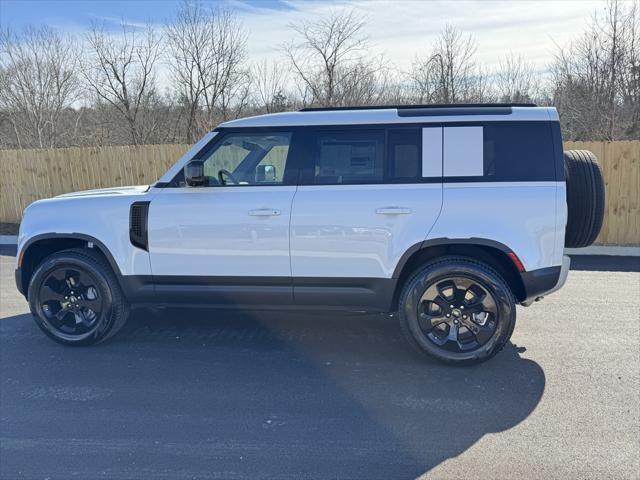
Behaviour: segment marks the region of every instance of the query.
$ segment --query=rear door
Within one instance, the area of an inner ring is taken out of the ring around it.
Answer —
[[[309,130],[305,142],[305,162],[292,210],[291,223],[291,263],[296,304],[385,308],[397,264],[406,251],[424,240],[437,218],[442,204],[442,127],[422,128],[418,127],[384,128],[371,126],[363,128],[357,127],[320,128]]]

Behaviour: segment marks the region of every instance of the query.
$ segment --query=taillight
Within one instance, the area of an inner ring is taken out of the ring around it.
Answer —
[[[519,272],[524,272],[525,270],[524,266],[520,260],[514,252],[508,252],[507,254],[514,264]]]

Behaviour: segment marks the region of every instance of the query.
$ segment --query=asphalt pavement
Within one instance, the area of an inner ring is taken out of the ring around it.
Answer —
[[[577,260],[564,289],[528,308],[518,308],[518,320],[511,344],[491,361],[476,367],[455,368],[440,365],[413,353],[401,339],[395,320],[382,316],[260,312],[235,313],[211,310],[172,310],[158,317],[145,310],[136,311],[121,333],[106,344],[87,348],[62,347],[47,339],[36,327],[13,283],[13,256],[0,256],[0,478],[5,479],[32,478],[213,479],[293,479],[320,478],[377,479],[442,478],[639,479],[640,473],[640,259],[589,258]]]

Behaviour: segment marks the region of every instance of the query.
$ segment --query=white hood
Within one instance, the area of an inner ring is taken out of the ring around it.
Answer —
[[[140,186],[130,186],[106,188],[102,189],[97,189],[75,192],[68,193],[56,196],[55,198],[82,197],[85,196],[114,195],[138,194],[146,192],[149,188],[148,184]]]

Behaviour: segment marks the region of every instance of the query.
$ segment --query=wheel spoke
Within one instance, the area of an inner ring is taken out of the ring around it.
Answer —
[[[482,307],[482,311],[484,311],[490,313],[497,314],[497,306],[494,299],[489,295],[485,295],[481,303]]]
[[[495,330],[487,324],[483,325],[478,324],[471,319],[467,318],[462,321],[465,327],[469,330],[476,340],[479,345],[485,344],[493,334]]]
[[[78,285],[81,290],[85,290],[94,284],[93,280],[89,275],[84,272],[80,271],[78,273],[76,277],[78,284]]]
[[[432,300],[432,301],[440,307],[443,311],[447,311],[449,308],[450,303],[451,305],[451,301],[449,301],[443,297],[439,295]]]
[[[441,315],[435,316],[430,316],[426,314],[420,314],[420,325],[422,329],[426,332],[430,331],[434,328],[446,321],[445,317]]]
[[[86,327],[90,327],[92,323],[92,320],[87,317],[86,313],[81,310],[77,310],[79,311],[74,312],[76,325],[78,324],[82,324],[86,326]]]
[[[458,326],[454,324],[450,324],[449,327],[449,331],[447,336],[447,340],[453,342],[458,343],[458,336],[459,330]]]
[[[494,332],[494,329],[490,328],[491,327],[484,325],[486,326],[480,326],[477,332],[474,332],[475,337],[477,341],[481,345],[485,343],[490,339]]]
[[[48,285],[44,285],[40,294],[40,299],[41,303],[46,303],[51,301],[60,302],[60,303],[65,301],[64,294],[57,292],[52,286]]]
[[[436,334],[432,331],[427,334],[427,337],[434,343],[439,346],[443,346],[447,341],[448,339],[446,335],[440,335]]]
[[[93,299],[81,298],[83,299],[79,299],[77,303],[81,307],[87,308],[91,310],[95,313],[99,313],[100,311],[101,303],[102,303],[100,299],[99,298]]]
[[[57,285],[62,286],[66,286],[66,278],[65,274],[66,274],[65,270],[59,269],[61,270],[56,270],[51,273],[49,277],[50,281],[52,278],[56,283]]]
[[[69,311],[66,307],[62,307],[55,315],[55,318],[59,321],[63,321],[66,316],[69,312]]]
[[[437,285],[437,289],[440,297],[446,302],[450,302],[454,301],[456,296],[457,288],[455,284],[452,280],[445,280],[447,281],[441,282]]]

